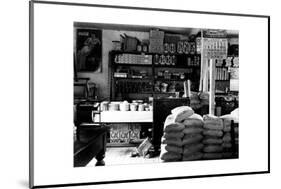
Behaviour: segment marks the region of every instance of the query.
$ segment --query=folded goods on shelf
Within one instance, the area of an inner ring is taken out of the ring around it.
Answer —
[[[220,145],[205,145],[203,149],[204,152],[209,153],[222,152],[223,151],[223,147]]]
[[[167,117],[164,124],[164,132],[174,132],[181,131],[186,127],[183,124],[175,122],[175,116],[171,114],[172,115],[167,116]]]
[[[203,155],[203,159],[219,159],[223,158],[223,154],[221,153],[204,153]]]
[[[200,134],[188,134],[190,135],[186,135],[183,137],[182,144],[184,145],[198,143],[200,143],[203,138],[204,137]]]
[[[183,156],[182,160],[185,161],[199,160],[203,158],[203,153],[201,152],[195,152],[195,153],[188,155],[183,155]]]
[[[224,141],[220,138],[214,137],[210,137],[208,136],[204,138],[202,142],[204,144],[208,144],[206,145],[211,144],[222,144],[223,142]]]
[[[220,130],[205,129],[203,131],[203,135],[210,136],[218,137],[222,137],[223,136],[223,132]]]

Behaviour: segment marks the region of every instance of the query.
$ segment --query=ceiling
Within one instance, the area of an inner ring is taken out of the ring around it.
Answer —
[[[148,32],[152,29],[157,29],[165,31],[165,33],[176,34],[187,35],[196,34],[202,29],[198,28],[191,28],[177,27],[157,26],[153,26],[135,25],[115,24],[96,23],[80,22],[74,22],[74,27],[92,28],[103,29],[113,30],[128,31],[133,31]],[[226,30],[228,35],[230,36],[234,36],[238,37],[238,35],[239,31],[235,30]]]

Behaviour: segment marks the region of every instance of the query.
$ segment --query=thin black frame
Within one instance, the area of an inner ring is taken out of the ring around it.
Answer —
[[[169,9],[158,8],[138,7],[119,6],[113,5],[90,4],[82,3],[59,2],[51,1],[40,1],[30,0],[29,3],[29,188],[45,188],[56,187],[79,186],[87,185],[108,184],[121,183],[136,182],[153,181],[170,180],[179,179],[202,178],[210,177],[233,176],[243,175],[260,174],[265,174],[270,173],[270,16],[268,15],[241,14],[235,13],[213,12],[185,10]],[[268,22],[268,166],[267,170],[263,171],[249,172],[230,173],[220,174],[200,175],[192,176],[170,177],[161,178],[139,179],[112,181],[93,182],[75,183],[58,184],[50,185],[40,185],[34,186],[34,171],[33,173],[34,165],[33,157],[34,153],[34,131],[33,133],[34,125],[34,68],[34,16],[34,3],[43,4],[53,4],[58,5],[79,6],[96,7],[105,8],[127,9],[140,10],[152,11],[171,12],[178,12],[185,13],[204,14],[219,15],[232,16],[249,17],[266,18]]]

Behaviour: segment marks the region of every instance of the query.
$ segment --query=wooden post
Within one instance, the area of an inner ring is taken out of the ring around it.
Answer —
[[[210,78],[210,82],[209,85],[210,83],[209,96],[209,114],[214,115],[215,113],[215,78],[216,80],[215,73],[215,63],[214,59],[210,59],[210,65],[209,70],[210,76],[209,74]]]

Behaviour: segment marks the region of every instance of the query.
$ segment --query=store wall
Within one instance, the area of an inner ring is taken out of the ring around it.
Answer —
[[[97,84],[97,94],[100,100],[101,99],[108,99],[110,96],[110,83],[109,68],[108,70],[109,64],[109,53],[112,49],[112,41],[116,40],[120,40],[120,34],[122,34],[126,33],[127,35],[136,37],[140,40],[147,39],[149,38],[149,33],[147,32],[139,32],[123,31],[107,30],[103,30],[102,33],[102,70],[100,73],[96,72],[82,72],[78,73],[78,77],[89,77],[91,81]]]

